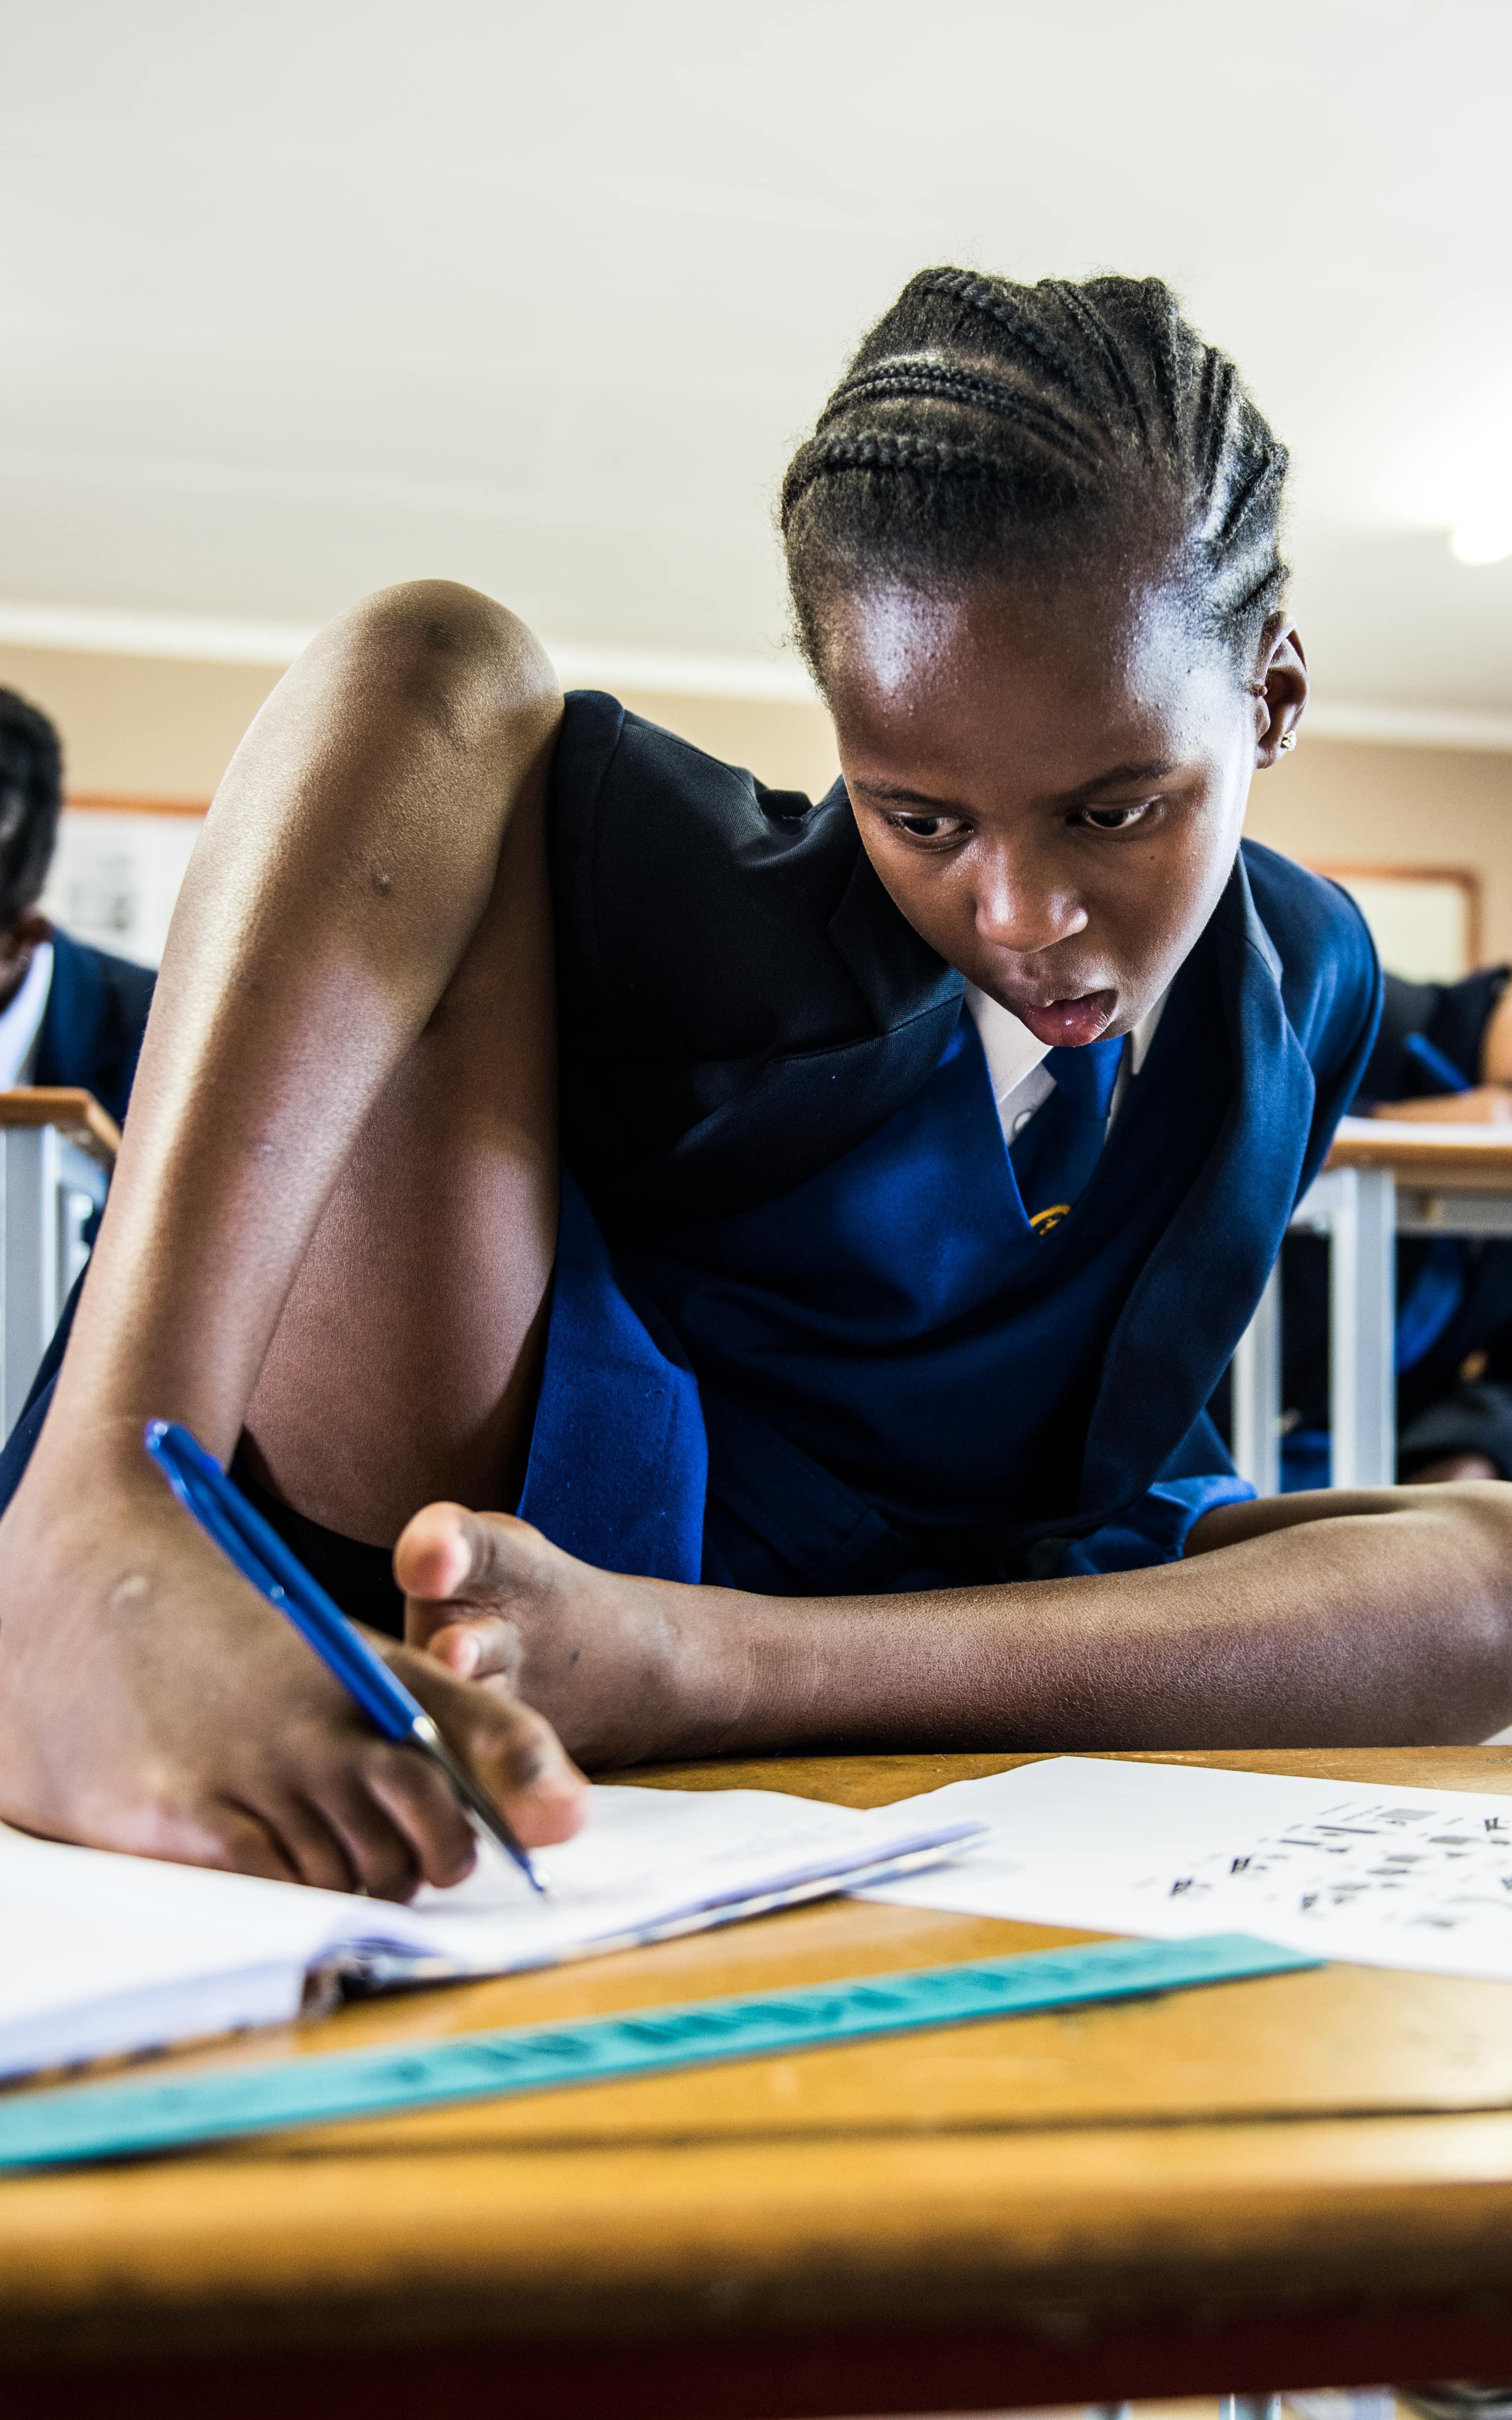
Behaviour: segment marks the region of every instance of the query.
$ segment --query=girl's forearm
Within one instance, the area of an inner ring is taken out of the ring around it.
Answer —
[[[702,1590],[665,1592],[678,1639],[675,1739],[658,1739],[640,1754],[930,1745],[952,1748],[1283,1745],[1475,1741],[1512,1720],[1512,1486],[1486,1485],[1381,1494],[1328,1520],[1301,1521],[1216,1547],[1191,1561],[1113,1575],[864,1599],[773,1601]]]
[[[1202,1516],[1190,1532],[1184,1551],[1188,1559],[1287,1529],[1324,1521],[1402,1513],[1410,1502],[1400,1487],[1318,1489],[1256,1498],[1224,1505]],[[1431,1497],[1425,1508],[1432,1510]]]

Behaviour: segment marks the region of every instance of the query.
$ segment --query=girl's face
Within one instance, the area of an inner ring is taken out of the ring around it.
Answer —
[[[996,579],[933,595],[884,583],[835,600],[826,620],[825,683],[844,776],[866,852],[900,910],[938,953],[1049,1044],[1076,1045],[1129,1031],[1157,1001],[1206,925],[1233,867],[1252,772],[1272,762],[1306,700],[1306,672],[1294,631],[1270,630],[1253,670],[1196,636],[1177,588],[1149,580],[1067,582],[1049,593]]]

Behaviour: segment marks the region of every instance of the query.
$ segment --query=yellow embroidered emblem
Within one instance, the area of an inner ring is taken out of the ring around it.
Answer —
[[[1036,1232],[1042,1235],[1048,1233],[1067,1216],[1072,1205],[1068,1202],[1048,1207],[1032,1216],[1029,1223]]]

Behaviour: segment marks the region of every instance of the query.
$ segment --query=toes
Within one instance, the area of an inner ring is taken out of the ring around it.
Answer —
[[[325,1807],[300,1796],[282,1794],[269,1806],[266,1818],[301,1883],[313,1887],[348,1893],[363,1879]]]
[[[450,1679],[426,1657],[412,1654],[403,1659],[404,1675],[526,1845],[543,1845],[571,1838],[587,1819],[588,1784],[546,1720],[513,1697]]]
[[[373,1758],[365,1776],[369,1796],[365,1804],[367,1822],[378,1821],[403,1851],[403,1867],[394,1867],[391,1879],[367,1884],[374,1896],[409,1900],[421,1879],[441,1889],[462,1882],[475,1862],[476,1845],[471,1824],[446,1778],[433,1763],[411,1749],[396,1748]]]
[[[448,1599],[460,1593],[471,1569],[471,1551],[466,1527],[475,1518],[461,1505],[440,1502],[425,1506],[413,1516],[401,1534],[393,1553],[393,1572],[396,1584],[406,1595],[430,1599]]]
[[[414,1636],[412,1643],[423,1644],[428,1653],[456,1679],[476,1681],[501,1678],[514,1683],[521,1667],[521,1644],[517,1625],[500,1617],[484,1615],[467,1620],[449,1619],[443,1607],[415,1606],[414,1632],[424,1632],[427,1614],[442,1624],[424,1637]]]
[[[533,1528],[506,1514],[475,1513],[459,1505],[441,1503],[426,1506],[410,1520],[395,1546],[393,1567],[396,1583],[408,1597],[429,1601],[468,1600],[517,1590],[536,1576],[536,1566],[545,1542]]]
[[[572,1838],[587,1820],[590,1789],[583,1775],[566,1755],[550,1726],[532,1710],[494,1697],[482,1697],[471,1703],[469,1733],[463,1743],[470,1764],[483,1780],[526,1846],[545,1846]]]
[[[393,1781],[396,1767],[402,1781],[417,1760],[411,1753],[375,1745],[357,1774],[342,1771],[324,1778],[319,1789],[319,1815],[339,1841],[351,1871],[346,1888],[361,1887],[373,1897],[407,1902],[423,1879],[458,1881],[471,1865],[470,1829],[456,1812],[450,1791],[445,1787],[415,1800]]]

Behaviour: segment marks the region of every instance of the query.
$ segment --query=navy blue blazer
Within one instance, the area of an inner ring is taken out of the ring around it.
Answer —
[[[952,1576],[1010,1576],[1048,1568],[1041,1549],[1105,1528],[1158,1485],[1217,1470],[1226,1459],[1202,1410],[1257,1301],[1288,1220],[1360,1079],[1380,1015],[1381,973],[1364,920],[1344,892],[1274,853],[1246,843],[1215,914],[1177,981],[1160,1032],[1085,1202],[995,1298],[979,1283],[919,1328],[920,1276],[961,1262],[960,1235],[1000,1215],[1005,1155],[985,1078],[956,1085],[949,1169],[931,1219],[899,1231],[894,1285],[880,1267],[875,1187],[868,1197],[872,1318],[854,1317],[837,1344],[833,1304],[857,1299],[816,1228],[812,1268],[825,1268],[826,1300],[815,1302],[793,1222],[818,1219],[833,1236],[858,1233],[843,1171],[863,1171],[928,1092],[944,1098],[964,984],[904,920],[866,859],[842,784],[818,801],[768,788],[592,692],[571,695],[553,768],[550,833],[557,910],[563,1155],[607,1254],[593,1320],[578,1317],[559,1283],[556,1313],[573,1351],[548,1357],[523,1512],[591,1560],[685,1576],[704,1498],[732,1511],[806,1584],[892,1585],[934,1560],[946,1523]],[[855,1438],[877,1432],[894,1380],[959,1346],[964,1386],[933,1390],[960,1422],[964,1451],[988,1427],[1004,1441],[1003,1479],[975,1488],[976,1503],[914,1500],[859,1472]],[[647,1318],[643,1425],[681,1430],[679,1360],[702,1393],[708,1450],[593,1451],[594,1427],[614,1388],[594,1382],[591,1336],[613,1326],[611,1279]],[[683,1504],[678,1554],[664,1564],[616,1559],[636,1504]],[[1034,1453],[1019,1454],[1000,1407],[1023,1392],[1046,1404]],[[571,1502],[559,1501],[544,1437],[554,1425],[573,1447]],[[823,1401],[810,1389],[808,1331],[829,1364]],[[728,1560],[709,1575],[763,1586]],[[964,1373],[969,1359],[985,1384],[974,1404]]]
[[[117,1124],[124,1119],[155,984],[154,971],[85,944],[54,926],[54,974],[39,1035],[34,1079],[39,1086],[82,1087],[92,1093]]]

